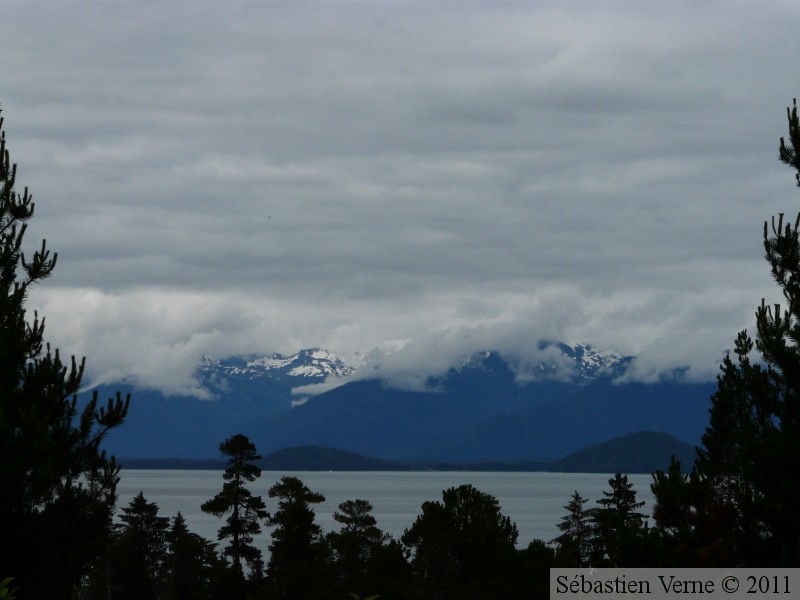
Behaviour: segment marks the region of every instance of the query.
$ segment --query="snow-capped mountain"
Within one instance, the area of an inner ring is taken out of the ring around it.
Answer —
[[[515,356],[486,351],[473,354],[456,369],[456,371],[493,369],[496,362],[493,357],[507,364],[516,377],[516,382],[523,385],[534,381],[556,381],[586,384],[600,377],[614,378],[622,375],[632,362],[634,357],[620,355],[616,353],[597,351],[591,345],[579,344],[572,346],[562,343],[540,341],[534,351],[527,355]]]
[[[302,385],[329,377],[342,377],[353,373],[353,368],[347,365],[333,353],[317,348],[302,350],[293,355],[274,354],[262,357],[246,356],[231,357],[219,360],[206,356],[198,368],[198,373],[204,380],[217,381],[221,378],[233,378],[251,381],[261,379],[276,380],[280,379],[301,380],[297,385]]]
[[[318,348],[302,349],[293,355],[273,354],[266,356],[235,356],[217,360],[206,356],[198,367],[197,373],[203,384],[219,391],[232,381],[251,382],[263,381],[278,382],[297,387],[352,375],[359,367],[347,364],[332,352]],[[502,361],[508,364],[521,384],[536,380],[540,381],[555,380],[587,383],[599,377],[616,377],[623,373],[632,361],[633,357],[595,350],[592,346],[584,344],[570,345],[554,342],[540,341],[530,357],[509,356],[491,351],[478,352],[450,369],[450,373],[489,368],[491,356],[502,356]],[[391,370],[391,359],[377,368],[372,364],[373,376],[379,379]]]
[[[227,392],[232,382],[275,383],[292,388],[343,378],[353,374],[359,367],[346,364],[332,352],[318,348],[302,349],[293,355],[273,354],[266,356],[235,356],[217,360],[206,356],[196,370],[202,383],[214,393]],[[494,369],[492,357],[497,358],[514,372],[518,383],[523,384],[533,381],[560,380],[581,384],[590,382],[598,377],[619,376],[628,366],[633,359],[613,353],[597,351],[588,345],[582,344],[571,346],[561,343],[540,341],[533,359],[514,356],[506,356],[493,351],[476,352],[466,360],[450,369],[449,376],[466,371]],[[380,379],[391,372],[391,361],[374,370],[373,377]],[[438,376],[430,380],[435,384],[441,380]]]
[[[242,356],[217,360],[207,357],[196,369],[198,383],[208,392],[204,399],[193,396],[167,396],[157,391],[110,384],[100,395],[111,397],[119,387],[134,394],[126,424],[109,439],[111,452],[127,457],[215,457],[219,442],[238,432],[248,435],[262,454],[293,445],[315,444],[386,458],[413,457],[440,460],[508,460],[563,456],[582,447],[636,431],[664,431],[692,444],[698,440],[707,420],[708,398],[715,385],[662,382],[653,385],[630,382],[621,377],[634,358],[598,351],[587,345],[570,346],[553,342],[536,342],[521,356],[494,351],[478,352],[437,376],[416,378],[426,384],[404,387],[390,377],[391,359],[374,369],[364,365],[361,375],[353,377],[354,368],[324,349],[306,349],[292,355]],[[325,381],[317,395],[297,394]],[[326,385],[341,379],[339,387]]]
[[[616,353],[597,351],[589,345],[581,344],[570,346],[563,344],[558,344],[559,348],[564,355],[573,359],[575,363],[575,372],[578,377],[585,380],[591,380],[601,376],[610,376],[615,377],[621,375],[630,365],[635,357],[629,356],[623,356]]]
[[[268,375],[280,373],[290,377],[300,377],[311,378],[335,376],[342,377],[353,373],[353,368],[347,365],[335,355],[325,350],[319,349],[307,349],[288,357],[278,354],[248,362],[247,367],[251,369],[263,368]]]

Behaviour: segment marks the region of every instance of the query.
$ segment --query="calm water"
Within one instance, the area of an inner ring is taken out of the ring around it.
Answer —
[[[558,535],[557,524],[565,512],[563,508],[574,491],[593,501],[609,490],[608,481],[611,474],[451,472],[267,472],[250,486],[251,491],[264,497],[268,510],[274,510],[276,502],[267,497],[267,489],[283,475],[298,476],[312,491],[322,493],[327,501],[315,506],[317,521],[325,532],[339,528],[332,516],[340,503],[349,499],[363,498],[371,502],[380,528],[398,539],[413,523],[424,501],[441,499],[441,491],[449,487],[468,483],[498,499],[503,514],[509,516],[519,529],[519,545],[523,546],[535,538],[547,541]],[[223,521],[200,511],[200,504],[222,490],[222,471],[174,470],[122,470],[118,506],[127,506],[131,499],[141,490],[148,501],[158,503],[160,515],[172,517],[179,511],[184,515],[191,530],[211,540],[216,540],[216,533]],[[639,500],[646,500],[643,512],[650,513],[653,501],[650,489],[651,475],[631,475],[628,480],[633,483]],[[265,529],[258,545],[264,550],[269,542],[269,531]]]

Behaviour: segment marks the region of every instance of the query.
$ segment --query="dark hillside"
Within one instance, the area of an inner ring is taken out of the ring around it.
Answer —
[[[695,457],[694,447],[681,441],[670,435],[660,432],[644,431],[623,436],[579,450],[553,463],[553,471],[564,472],[605,473],[651,473],[658,469],[665,470],[669,466],[671,456],[675,456],[686,469],[690,469]]]

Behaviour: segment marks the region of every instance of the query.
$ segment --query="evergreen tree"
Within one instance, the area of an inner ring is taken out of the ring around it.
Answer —
[[[246,482],[254,482],[261,474],[261,469],[252,462],[261,458],[257,453],[255,447],[246,436],[238,433],[220,444],[220,452],[228,458],[228,465],[223,475],[225,482],[221,492],[201,505],[201,510],[218,517],[228,514],[225,525],[221,527],[218,533],[218,540],[231,539],[229,545],[225,547],[223,554],[231,558],[235,570],[243,576],[242,559],[246,562],[252,571],[261,565],[261,551],[252,544],[254,535],[261,532],[260,520],[268,517],[264,502],[260,496],[253,496],[246,486]]]
[[[736,363],[728,355],[724,360],[718,380],[718,391],[713,395],[709,424],[702,438],[702,446],[697,451],[696,468],[707,490],[708,498],[705,506],[696,507],[700,515],[710,511],[716,515],[717,531],[710,531],[713,521],[707,520],[703,523],[708,541],[719,560],[727,561],[733,559],[737,565],[756,565],[770,553],[767,514],[767,486],[763,475],[772,471],[766,445],[774,436],[775,425],[772,414],[763,408],[779,403],[778,387],[771,381],[770,370],[750,361],[753,343],[745,330],[738,334],[735,344]],[[725,519],[718,518],[723,514],[727,515]]]
[[[657,546],[657,566],[674,567],[725,567],[735,564],[737,515],[732,505],[715,500],[709,480],[701,478],[696,467],[688,473],[682,472],[680,462],[673,458],[666,473],[659,471],[654,473],[651,488],[656,500],[653,511],[655,542]]]
[[[315,515],[311,505],[325,501],[324,495],[311,491],[298,477],[284,476],[268,490],[269,498],[278,498],[278,508],[268,520],[268,526],[276,528],[271,532],[270,557],[267,567],[267,586],[272,598],[291,600],[300,600],[325,597],[332,582],[326,567],[327,551],[319,525],[315,521]]]
[[[764,247],[773,277],[781,289],[786,303],[783,311],[778,303],[771,307],[763,301],[756,313],[756,346],[767,366],[767,375],[772,385],[772,392],[761,398],[755,411],[758,422],[767,424],[755,450],[758,467],[756,473],[756,486],[762,497],[763,518],[769,542],[768,552],[774,565],[800,566],[800,513],[796,509],[796,501],[800,494],[800,478],[796,475],[800,459],[800,213],[793,224],[783,224],[781,214],[776,225],[773,218],[771,230],[764,223]],[[795,170],[795,176],[800,187],[800,123],[795,99],[793,109],[787,109],[789,144],[781,137],[779,149],[780,160]]]
[[[533,539],[525,549],[518,551],[515,563],[513,584],[507,587],[512,591],[505,597],[514,598],[544,598],[549,596],[549,572],[551,568],[566,566],[556,558],[556,550],[540,539]]]
[[[189,530],[184,517],[178,512],[167,535],[169,551],[166,563],[166,576],[165,597],[169,600],[206,600],[210,598],[210,582],[215,572],[220,570],[221,565],[212,543]]]
[[[745,330],[738,334],[734,349],[737,360],[733,361],[729,355],[725,357],[718,380],[718,390],[712,397],[712,406],[709,424],[701,440],[703,445],[698,451],[697,467],[704,475],[717,498],[742,510],[747,510],[747,505],[756,500],[758,493],[754,486],[755,453],[758,441],[773,424],[759,408],[763,400],[775,394],[776,389],[771,384],[768,371],[751,362],[749,356],[753,349],[753,342]],[[778,397],[772,397],[768,402],[775,402]]]
[[[637,511],[646,503],[636,501],[636,492],[626,476],[619,473],[609,480],[610,492],[603,491],[603,498],[597,500],[598,507],[591,509],[590,514],[593,533],[591,559],[591,566],[629,567],[646,565],[644,551],[646,534],[645,523],[646,515]]]
[[[556,554],[558,558],[565,566],[576,567],[584,567],[589,565],[590,550],[592,535],[592,525],[589,511],[584,509],[585,499],[576,490],[567,505],[563,508],[568,512],[557,526],[562,533],[551,542],[556,545]]]
[[[413,551],[412,566],[422,581],[424,596],[428,598],[469,600],[503,596],[511,592],[518,534],[516,526],[507,516],[502,515],[497,499],[468,484],[442,491],[442,502],[425,502],[422,506],[422,513],[402,536],[402,542]]]
[[[169,526],[169,518],[157,516],[159,509],[156,503],[148,502],[141,491],[127,506],[121,509],[120,519],[123,523],[119,526],[120,532],[111,549],[111,588],[115,599],[143,600],[160,598],[167,553],[167,533]]]
[[[374,590],[379,596],[381,600],[407,600],[419,598],[415,577],[411,566],[408,561],[408,553],[400,542],[386,535],[384,542],[379,545],[373,547],[365,567],[365,571],[361,586],[362,590]],[[346,589],[347,593],[351,593],[352,589]],[[370,592],[364,592],[369,596]]]
[[[327,538],[335,559],[343,564],[352,564],[354,568],[366,562],[374,548],[382,543],[386,536],[377,526],[377,521],[371,513],[373,508],[369,501],[361,499],[348,500],[340,504],[337,511],[333,515],[334,520],[342,525],[340,531],[329,533]]]
[[[755,348],[761,360],[750,361],[755,345],[745,330],[739,334],[735,346],[736,361],[727,356],[718,375],[718,390],[712,398],[710,422],[698,451],[694,490],[704,490],[702,497],[694,499],[693,514],[697,516],[689,536],[694,538],[701,563],[720,562],[727,566],[800,566],[800,513],[795,506],[800,490],[797,467],[800,462],[800,214],[792,224],[781,215],[764,224],[763,243],[773,277],[784,295],[785,304],[768,305],[763,299],[756,311]],[[779,159],[792,168],[800,186],[800,123],[795,106],[787,111],[789,139],[780,138]],[[673,506],[676,501],[670,494],[685,498],[688,494],[673,477],[672,485],[658,488],[657,502]]]
[[[97,394],[79,411],[77,397],[85,367],[85,360],[63,363],[58,350],[52,351],[44,341],[44,320],[35,313],[31,321],[24,308],[31,286],[52,275],[58,256],[47,249],[45,242],[28,258],[21,250],[28,223],[34,214],[34,204],[27,188],[20,194],[15,190],[17,166],[11,162],[0,117],[0,479],[4,488],[0,496],[0,526],[5,542],[0,549],[0,565],[29,597],[67,599],[109,542],[119,469],[112,458],[108,459],[100,446],[110,430],[124,421],[130,399],[111,401],[99,408]]]
[[[366,589],[379,584],[369,576],[373,557],[388,538],[377,526],[377,521],[371,513],[373,507],[367,500],[357,499],[339,503],[339,511],[334,512],[333,519],[342,525],[340,531],[328,533],[327,540],[330,548],[334,574],[338,581],[342,596],[347,593],[359,593],[363,595],[380,590],[374,588]]]

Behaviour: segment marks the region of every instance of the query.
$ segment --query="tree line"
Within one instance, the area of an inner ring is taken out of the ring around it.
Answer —
[[[226,519],[219,536],[228,543],[222,550],[189,531],[181,514],[168,520],[141,494],[121,511],[120,524],[114,525],[119,465],[101,449],[107,434],[125,421],[130,400],[118,395],[101,403],[96,393],[80,410],[77,396],[85,369],[85,360],[65,359],[44,341],[44,317],[28,314],[25,305],[31,288],[51,275],[58,259],[45,242],[26,256],[22,243],[35,207],[28,189],[16,190],[17,167],[11,161],[0,119],[0,596],[39,599],[151,597],[158,598],[362,598],[379,593],[382,598],[486,598],[521,592],[536,597],[546,595],[547,570],[552,566],[800,566],[800,513],[794,505],[800,494],[800,313],[800,215],[793,221],[780,214],[763,224],[764,255],[783,298],[782,304],[762,301],[756,310],[756,336],[741,331],[718,376],[707,428],[690,470],[676,461],[652,475],[655,500],[650,526],[627,478],[619,473],[609,481],[611,489],[590,509],[577,491],[567,503],[558,538],[549,543],[537,539],[518,551],[516,526],[501,514],[496,499],[469,486],[444,490],[441,501],[423,503],[422,513],[398,541],[379,531],[366,500],[343,502],[334,518],[343,528],[325,535],[315,523],[312,506],[322,499],[296,478],[284,477],[267,491],[278,507],[271,513],[263,500],[248,493],[245,485],[261,474],[253,462],[256,451],[244,436],[227,439],[220,447],[229,460],[222,491],[203,505],[203,510]],[[779,159],[793,170],[800,188],[800,122],[795,104],[787,109],[788,137],[779,139]],[[263,524],[273,528],[267,564],[251,538]]]
[[[577,491],[578,508],[568,505],[569,514],[560,527],[563,533],[551,543],[535,539],[519,550],[517,526],[502,513],[498,500],[468,484],[443,490],[441,501],[424,502],[419,516],[398,540],[380,530],[368,499],[342,501],[333,517],[341,529],[325,533],[316,522],[314,506],[326,500],[322,494],[311,490],[296,476],[283,476],[268,489],[269,504],[245,486],[261,477],[256,447],[241,433],[224,441],[219,449],[228,460],[221,492],[201,505],[202,510],[224,520],[217,537],[223,548],[189,531],[180,512],[172,520],[158,515],[158,507],[140,493],[122,511],[107,554],[97,560],[79,589],[78,598],[147,599],[267,599],[318,600],[338,598],[425,599],[479,599],[509,595],[536,597],[548,594],[549,567],[573,565],[574,547],[591,540],[592,557],[618,561],[626,539],[646,534],[644,515],[635,511],[642,506],[624,475],[616,475],[596,508],[583,511]],[[264,526],[272,528],[267,562],[253,538]]]

